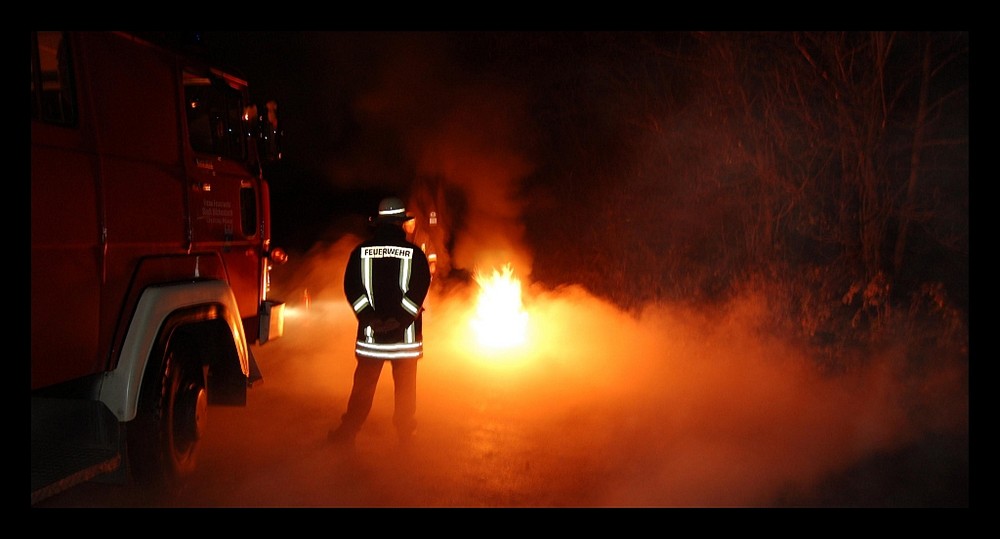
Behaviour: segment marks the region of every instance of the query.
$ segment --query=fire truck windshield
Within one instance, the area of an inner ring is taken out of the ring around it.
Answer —
[[[190,141],[192,148],[198,152],[208,153],[246,162],[249,156],[248,145],[249,125],[246,111],[249,110],[241,91],[232,87],[223,80],[213,76],[202,76],[189,72],[184,72],[184,85]]]

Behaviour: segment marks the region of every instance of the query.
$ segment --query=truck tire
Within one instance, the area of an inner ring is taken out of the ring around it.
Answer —
[[[171,490],[179,490],[196,469],[198,451],[205,426],[208,405],[207,368],[192,347],[176,335],[168,342],[160,367],[148,371],[143,393],[147,397],[141,400],[134,437],[128,439],[131,449],[130,462],[140,483],[155,485]]]

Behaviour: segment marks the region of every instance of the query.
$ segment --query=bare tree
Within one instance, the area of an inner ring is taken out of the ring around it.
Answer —
[[[889,318],[892,295],[902,272],[927,266],[918,249],[929,237],[960,254],[967,241],[967,203],[962,197],[967,181],[967,34],[959,33],[827,32],[588,34],[578,69],[564,72],[554,86],[560,93],[545,110],[563,125],[558,144],[574,153],[561,170],[584,190],[578,207],[599,225],[583,231],[595,251],[595,284],[617,273],[620,287],[641,282],[640,290],[671,297],[690,297],[700,290],[733,286],[739,278],[765,277],[789,287],[788,297],[809,298],[813,328],[839,307],[849,309],[858,328],[879,326]],[[920,281],[909,280],[909,290],[920,290]],[[632,287],[625,298],[642,300]]]

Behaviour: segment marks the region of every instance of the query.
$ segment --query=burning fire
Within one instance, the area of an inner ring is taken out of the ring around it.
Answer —
[[[477,271],[474,276],[481,289],[476,308],[471,324],[480,345],[485,348],[495,350],[510,349],[524,344],[527,339],[529,317],[522,304],[520,280],[514,277],[511,265],[507,263],[502,272],[494,269],[491,275],[485,275]]]

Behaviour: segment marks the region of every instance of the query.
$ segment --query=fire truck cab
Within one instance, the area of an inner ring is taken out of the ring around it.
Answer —
[[[275,131],[256,114],[244,79],[149,37],[121,32],[75,32],[31,31],[31,267],[30,279],[32,504],[85,481],[143,481],[178,487],[193,472],[210,405],[245,405],[249,386],[262,379],[249,346],[278,338],[283,330],[283,303],[268,298],[271,264],[285,261],[285,253],[271,246],[269,190],[261,165],[277,157]]]

